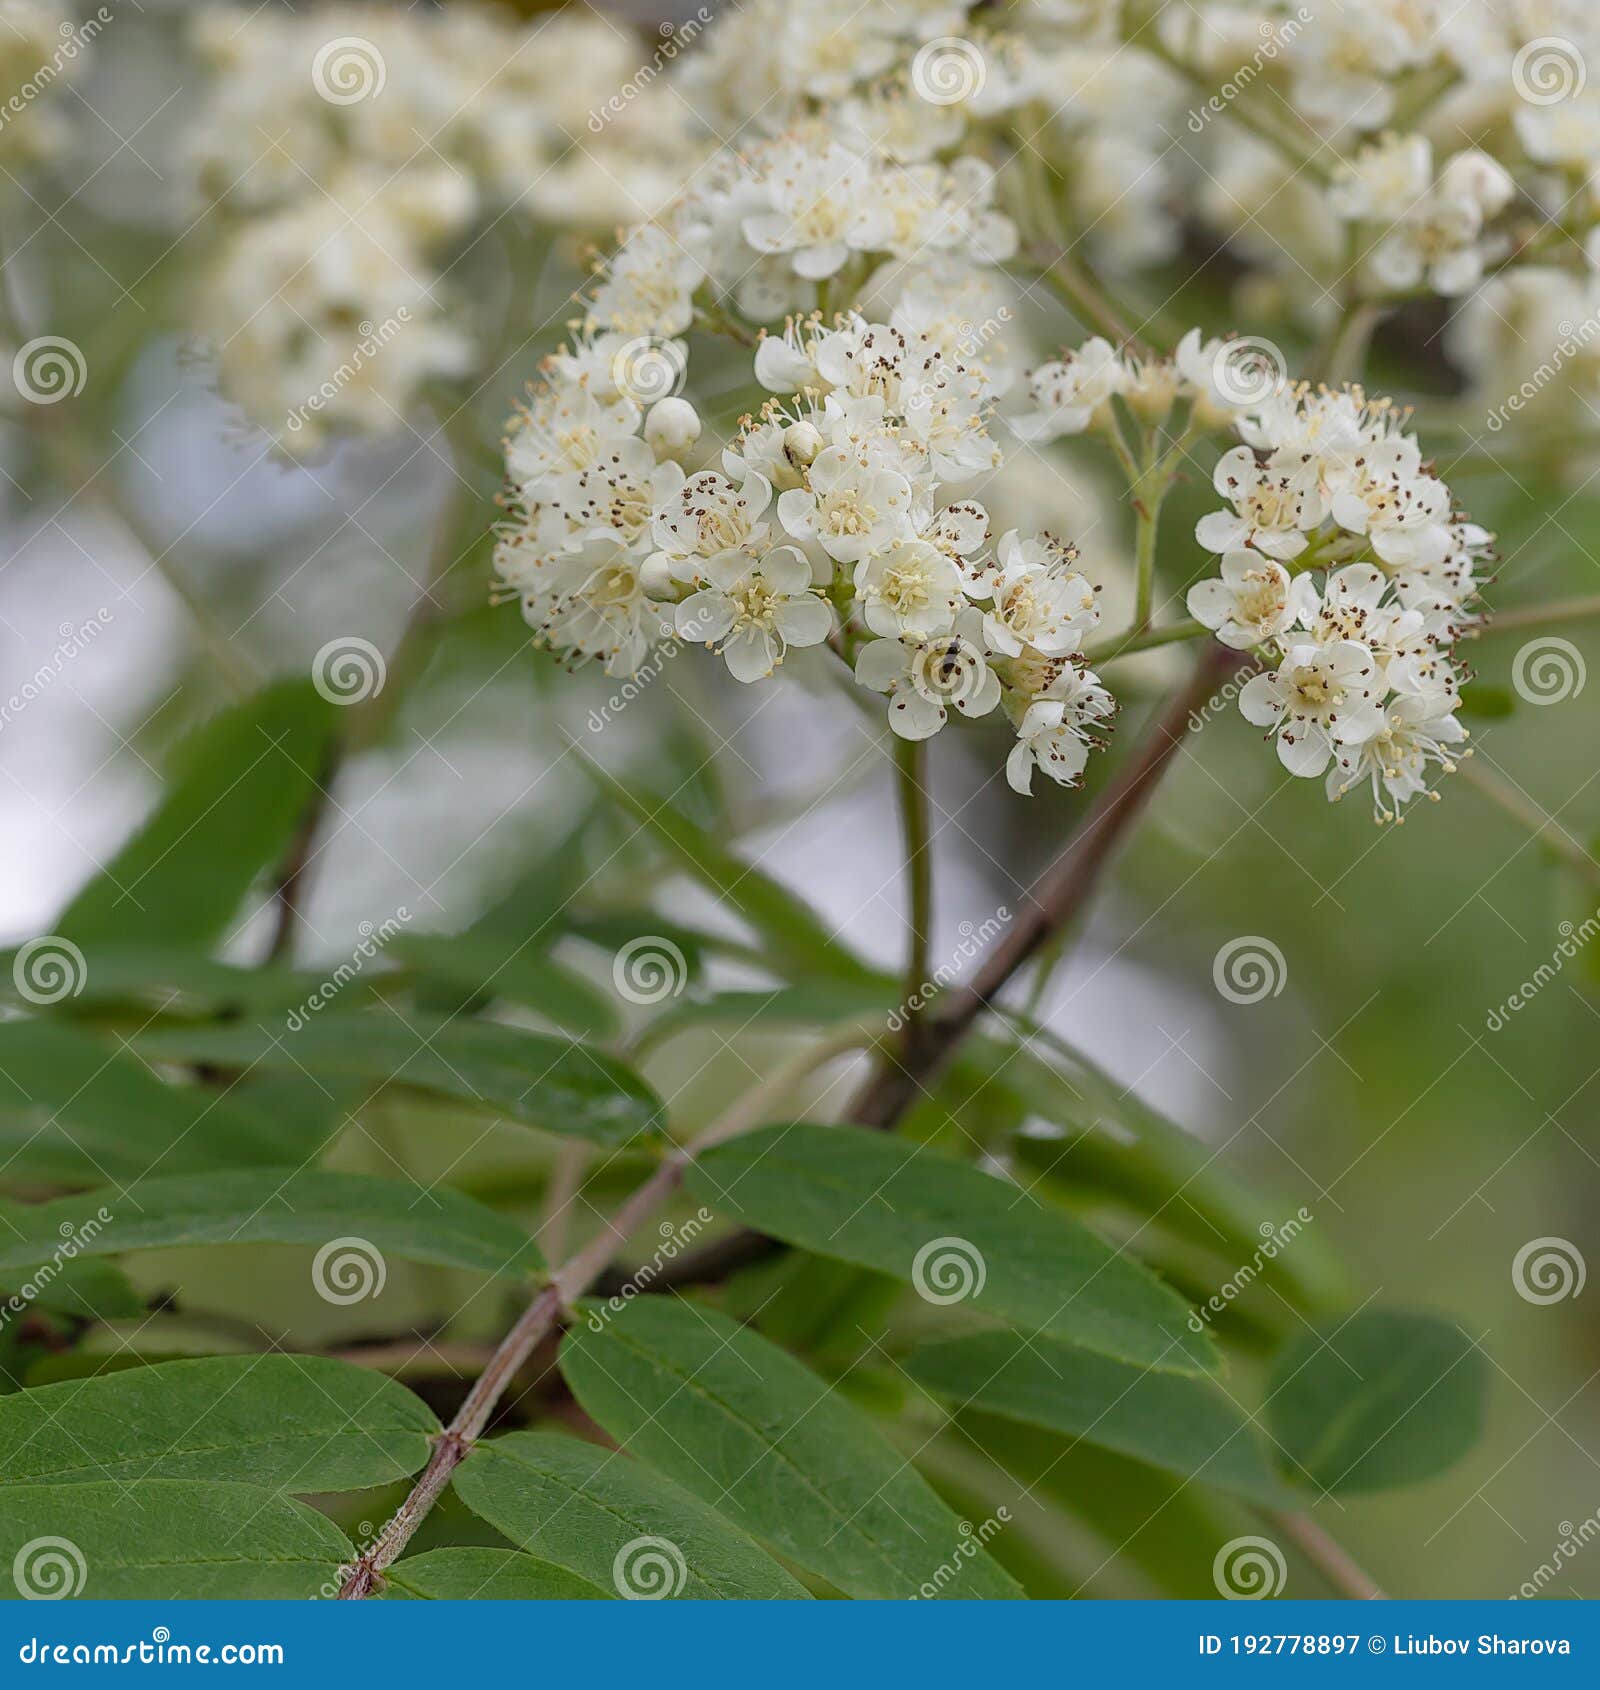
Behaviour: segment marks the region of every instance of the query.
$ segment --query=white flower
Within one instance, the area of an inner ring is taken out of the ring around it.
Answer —
[[[897,637],[903,634],[926,636],[949,630],[964,602],[963,577],[955,563],[936,547],[921,539],[905,538],[895,542],[856,565],[855,585],[868,630],[880,636]]]
[[[1323,773],[1339,745],[1359,745],[1379,730],[1383,721],[1376,667],[1371,653],[1363,644],[1342,640],[1326,646],[1307,644],[1291,646],[1277,672],[1254,676],[1241,691],[1240,708],[1247,721],[1270,729],[1277,738],[1279,759],[1291,774],[1309,778]]]
[[[760,474],[751,471],[739,486],[714,471],[702,471],[689,478],[653,517],[652,532],[657,551],[675,580],[698,582],[703,579],[737,579],[771,548],[770,523],[762,518],[772,500],[772,488]]]
[[[1029,647],[1044,657],[1065,656],[1080,649],[1084,634],[1097,623],[1099,614],[1095,593],[1085,578],[1071,569],[1078,555],[1075,549],[1062,547],[1049,536],[1022,537],[1014,529],[1003,536],[998,547],[1000,569],[992,591],[992,602],[983,619],[984,635],[991,651],[1015,658]]]
[[[638,555],[630,551],[620,536],[599,528],[563,546],[547,545],[536,516],[530,528],[503,536],[495,558],[501,578],[518,593],[524,616],[542,642],[577,659],[601,659],[609,676],[622,677],[634,674],[653,640],[663,632],[661,612],[647,596]]]
[[[1295,617],[1318,644],[1331,644],[1342,640],[1359,642],[1375,653],[1384,638],[1396,612],[1380,608],[1389,586],[1383,572],[1368,564],[1352,564],[1331,572],[1320,594],[1309,574],[1296,578],[1291,597]]]
[[[1455,772],[1459,754],[1455,749],[1465,743],[1469,733],[1454,716],[1454,700],[1440,696],[1412,695],[1392,699],[1377,733],[1357,746],[1339,746],[1327,777],[1327,797],[1336,802],[1362,781],[1370,782],[1376,819],[1383,821],[1402,819],[1403,805],[1421,795],[1436,799],[1438,795],[1427,788],[1427,769],[1431,763],[1447,774]],[[1392,811],[1382,802],[1385,793],[1393,805]]]
[[[959,483],[998,465],[1001,456],[986,428],[988,407],[986,383],[980,373],[950,364],[930,348],[918,348],[926,353],[919,377],[913,376],[903,383],[901,401],[903,422],[902,447],[909,446],[925,461],[928,470],[938,481]]]
[[[746,684],[767,677],[782,660],[788,647],[817,645],[826,639],[832,625],[829,606],[811,590],[811,566],[797,548],[781,545],[755,561],[738,551],[726,551],[706,563],[702,572],[708,584],[677,606],[676,623],[680,637],[717,644],[734,678]]]
[[[1414,134],[1390,135],[1361,149],[1329,190],[1329,200],[1338,215],[1349,220],[1392,223],[1410,214],[1432,189],[1434,178],[1432,145],[1424,135]]]
[[[1237,549],[1222,556],[1221,577],[1202,580],[1188,589],[1187,606],[1192,617],[1214,632],[1219,641],[1232,649],[1247,650],[1284,632],[1294,622],[1295,612],[1291,600],[1291,578],[1282,564],[1255,551]]]
[[[1114,349],[1103,338],[1093,337],[1063,359],[1047,363],[1032,371],[1028,378],[1028,399],[1032,409],[1009,419],[1013,431],[1023,440],[1046,443],[1065,435],[1081,434],[1101,419],[1105,407],[1126,382],[1126,370]]]
[[[532,490],[543,478],[557,473],[587,469],[635,438],[640,418],[639,408],[626,398],[616,397],[604,403],[585,387],[556,382],[535,389],[517,416],[505,451],[510,478],[520,489]]]
[[[1200,519],[1195,536],[1205,549],[1223,554],[1251,546],[1273,558],[1288,560],[1298,556],[1308,544],[1303,530],[1313,529],[1322,521],[1325,509],[1315,464],[1290,467],[1259,463],[1250,447],[1240,446],[1223,455],[1214,474],[1215,489],[1234,506],[1235,515],[1217,511]]]
[[[990,534],[988,514],[984,507],[973,500],[947,505],[927,521],[917,523],[918,537],[936,547],[950,559],[960,573],[964,592],[970,598],[981,601],[991,598],[998,571],[993,561],[982,556]]]
[[[931,737],[947,722],[950,708],[969,718],[989,714],[1001,700],[1001,686],[984,657],[977,618],[970,610],[961,616],[954,631],[926,637],[912,635],[872,641],[863,646],[856,660],[855,677],[862,686],[891,695],[888,716],[891,728],[900,737],[914,741]]]
[[[704,276],[702,263],[660,224],[644,224],[634,230],[610,262],[592,300],[591,313],[596,323],[629,336],[652,335],[668,337],[683,334],[693,322],[693,295]]]
[[[903,475],[878,467],[847,447],[834,446],[823,451],[809,467],[807,487],[787,490],[778,497],[778,516],[784,528],[794,539],[816,542],[835,562],[856,563],[900,537],[910,537],[911,487]]]
[[[1407,443],[1397,442],[1370,448],[1348,486],[1334,494],[1331,511],[1339,525],[1353,533],[1369,535],[1375,552],[1384,563],[1396,569],[1432,567],[1442,561],[1450,549],[1451,497],[1444,483],[1412,467],[1416,450]]]
[[[683,485],[683,469],[671,460],[658,463],[649,446],[635,437],[617,443],[590,468],[547,475],[539,482],[537,503],[565,524],[567,545],[604,529],[630,547],[649,540],[655,511]]]
[[[1012,788],[1023,794],[1031,794],[1033,769],[1039,768],[1061,785],[1073,785],[1081,776],[1094,743],[1092,729],[1111,716],[1115,703],[1092,671],[1069,670],[1055,683],[1049,695],[1034,700],[1025,711],[1018,728],[1018,739],[1007,758],[1007,779]]]
[[[880,249],[886,224],[874,187],[872,168],[866,160],[837,144],[816,149],[797,142],[780,145],[765,160],[761,186],[768,209],[744,216],[742,226],[746,239],[758,253],[787,255],[797,275],[810,281],[833,276],[854,252]]]

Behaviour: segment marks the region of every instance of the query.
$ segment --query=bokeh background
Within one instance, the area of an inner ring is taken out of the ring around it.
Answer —
[[[0,430],[0,696],[19,695],[0,723],[0,941],[39,934],[152,803],[173,746],[246,676],[305,671],[330,638],[356,636],[391,654],[421,594],[438,600],[408,691],[337,780],[304,910],[303,960],[336,962],[403,905],[417,931],[460,928],[594,803],[565,737],[699,815],[828,915],[868,957],[893,967],[904,925],[889,763],[880,732],[816,667],[796,663],[756,702],[712,666],[677,660],[596,734],[588,724],[618,687],[533,652],[516,609],[489,603],[499,436],[509,407],[569,315],[589,236],[517,213],[494,221],[451,277],[496,348],[470,382],[370,439],[289,464],[220,392],[202,321],[215,213],[195,207],[195,126],[219,122],[183,3],[126,5],[52,105],[63,131],[48,160],[2,172],[0,242],[14,340],[49,331],[81,346],[88,379],[72,401],[45,407],[6,395]],[[1309,1209],[1318,1243],[1343,1262],[1352,1306],[1387,1301],[1446,1313],[1478,1339],[1494,1377],[1487,1434],[1464,1464],[1422,1487],[1326,1508],[1323,1519],[1391,1590],[1414,1596],[1510,1595],[1600,1503],[1600,1285],[1543,1306],[1517,1294],[1511,1262],[1530,1239],[1562,1237],[1592,1260],[1600,1246],[1600,944],[1581,949],[1500,1031],[1490,1017],[1600,905],[1600,868],[1587,852],[1600,832],[1599,681],[1546,708],[1519,700],[1508,681],[1520,636],[1490,633],[1475,647],[1477,755],[1569,843],[1556,851],[1457,779],[1394,828],[1289,779],[1228,709],[1188,746],[1046,990],[1040,1017],[1208,1144],[1265,1195],[1267,1223]],[[997,776],[1004,748],[978,728],[935,743],[937,959],[998,907],[1020,908],[1093,792],[1017,799]],[[1597,590],[1600,448],[1587,463],[1464,466],[1458,485],[1505,555],[1490,602],[1511,607]],[[1196,1495],[1144,1492],[1133,1468],[1102,1458],[1055,1470],[1060,1511],[1046,1544],[1063,1593],[1147,1595],[1168,1533]],[[397,1266],[379,1316],[331,1310],[260,1251],[207,1265],[208,1304],[248,1309],[262,1332],[339,1345],[429,1320],[439,1288]],[[351,1133],[338,1155],[347,1166],[449,1166],[451,1179],[512,1208],[535,1206],[552,1172],[527,1134],[490,1132],[462,1153],[415,1131],[398,1106]],[[1098,464],[1023,468],[1013,495],[1080,543],[1110,599],[1130,591],[1126,524]],[[692,1122],[776,1057],[781,1036],[727,1032],[686,1036],[649,1069]],[[1379,335],[1375,367],[1399,389],[1450,398],[1459,388],[1438,314],[1419,307]],[[584,894],[593,911],[643,898],[696,923],[722,919],[704,894],[625,849]],[[1282,993],[1248,1006],[1227,1001],[1212,981],[1218,950],[1240,934],[1268,937],[1286,962]],[[248,1346],[249,1334],[199,1312],[141,1324],[140,1349]],[[1171,290],[1219,320],[1231,310],[1227,268],[1199,249],[1173,262]],[[1206,491],[1193,476],[1167,526],[1161,596],[1175,603],[1200,564],[1183,542]],[[1163,652],[1123,671],[1119,745],[1188,659]],[[699,371],[696,398],[719,425],[738,414],[746,373],[733,353]],[[1565,1564],[1548,1594],[1600,1596],[1600,1549]],[[1301,1320],[1264,1283],[1238,1315],[1280,1335]],[[229,958],[258,959],[272,924],[264,905],[229,938]],[[504,1310],[482,1309],[440,1344],[492,1339]],[[1210,1566],[1164,1567],[1168,1589],[1210,1595]],[[659,18],[644,4],[614,22],[646,42]],[[605,955],[573,939],[562,954],[603,978]],[[1043,338],[1070,336],[1070,320],[1033,301]],[[597,1210],[627,1183],[615,1168],[584,1194]],[[144,1286],[169,1284],[176,1266],[151,1257],[136,1266]],[[1583,626],[1565,630],[1592,668],[1600,647]],[[446,1508],[432,1542],[473,1530]],[[597,869],[615,848],[611,835],[585,842]],[[429,586],[441,544],[452,567]]]

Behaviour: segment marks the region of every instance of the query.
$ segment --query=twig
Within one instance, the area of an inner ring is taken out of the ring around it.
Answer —
[[[1386,1594],[1346,1551],[1306,1513],[1290,1513],[1264,1510],[1265,1517],[1287,1535],[1341,1595],[1354,1600],[1387,1600]]]
[[[896,1052],[881,1047],[878,1068],[851,1106],[847,1119],[857,1125],[890,1129],[961,1042],[979,1015],[1052,935],[1062,931],[1085,906],[1119,841],[1144,809],[1190,729],[1192,717],[1201,712],[1227,674],[1251,659],[1213,644],[1204,652],[1189,682],[1175,693],[1127,764],[1102,794],[1045,879],[1027,918],[1017,921],[967,985],[954,986],[933,1000],[927,1014],[907,1017],[915,1036]],[[685,1285],[715,1282],[782,1249],[782,1245],[760,1233],[741,1229],[681,1257],[646,1282],[630,1281],[636,1290],[669,1291]]]
[[[1482,767],[1480,758],[1462,759],[1458,764],[1458,772],[1467,782],[1569,865],[1593,882],[1600,882],[1600,860],[1554,818],[1546,814],[1512,785]]]
[[[1478,638],[1490,637],[1505,631],[1537,626],[1547,623],[1566,623],[1600,617],[1600,594],[1493,612],[1492,619],[1475,632]]]
[[[673,1150],[592,1239],[551,1275],[498,1347],[437,1444],[415,1486],[370,1549],[353,1564],[339,1592],[339,1600],[360,1600],[371,1594],[382,1572],[400,1555],[486,1427],[506,1389],[536,1349],[603,1271],[616,1251],[676,1190],[690,1161],[703,1151],[752,1129],[814,1068],[846,1051],[860,1048],[871,1036],[865,1027],[852,1024],[807,1047],[746,1093],[688,1146]]]

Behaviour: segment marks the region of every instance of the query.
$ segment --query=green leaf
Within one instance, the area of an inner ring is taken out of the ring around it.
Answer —
[[[152,1478],[233,1480],[304,1493],[365,1488],[406,1477],[425,1465],[439,1423],[421,1399],[385,1376],[332,1358],[282,1355],[246,1355],[179,1361],[42,1387],[0,1399],[0,1478],[6,1483],[59,1484]]]
[[[763,871],[735,856],[708,832],[666,802],[649,795],[638,796],[579,751],[576,759],[601,791],[651,834],[683,868],[766,939],[784,970],[857,979],[869,972],[864,964],[841,944],[808,905]]]
[[[1515,714],[1517,709],[1517,697],[1511,689],[1474,682],[1462,689],[1459,701],[1460,713],[1469,717],[1486,720],[1505,719]]]
[[[373,1089],[390,1082],[481,1107],[540,1130],[616,1148],[656,1129],[664,1112],[661,1102],[645,1082],[621,1063],[585,1046],[507,1026],[469,1019],[403,1018],[392,1008],[315,1017],[290,1030],[283,1023],[173,1029],[145,1036],[136,1045],[145,1054],[182,1061],[303,1070],[317,1076],[355,1081]]]
[[[336,714],[308,679],[279,682],[222,714],[191,737],[180,752],[175,776],[156,812],[60,915],[54,931],[91,950],[96,941],[206,945],[222,937],[259,875],[281,857],[314,794]]]
[[[70,1237],[79,1256],[104,1256],[137,1249],[258,1242],[324,1245],[346,1239],[405,1259],[487,1273],[531,1273],[541,1265],[537,1250],[518,1224],[445,1187],[424,1188],[411,1181],[315,1170],[264,1168],[238,1172],[144,1179],[125,1191],[108,1188],[28,1206],[6,1205],[0,1212],[0,1271],[45,1260]],[[341,1292],[350,1289],[335,1278],[331,1281]]]
[[[694,1304],[642,1298],[596,1328],[585,1321],[571,1328],[562,1346],[561,1367],[581,1406],[616,1440],[792,1559],[854,1597],[911,1597],[953,1557],[963,1568],[939,1593],[973,1598],[1019,1596],[1019,1587],[984,1553],[968,1555],[961,1523],[863,1415],[785,1351],[723,1316]]]
[[[146,1300],[115,1265],[102,1260],[62,1260],[9,1269],[0,1274],[0,1320],[19,1318],[33,1311],[76,1319],[108,1321],[138,1317],[146,1312]]]
[[[668,1575],[663,1590],[686,1599],[726,1598],[760,1600],[804,1598],[808,1593],[757,1545],[697,1499],[621,1454],[561,1436],[518,1432],[479,1445],[457,1471],[452,1485],[464,1504],[524,1550],[573,1571],[605,1591],[616,1591],[622,1578],[630,1589],[654,1588],[653,1573],[663,1567]],[[676,1560],[659,1540],[675,1549],[685,1571],[679,1579]],[[649,1558],[653,1549],[666,1560]]]
[[[1190,1330],[1186,1305],[1149,1271],[1059,1210],[1043,1207],[1017,1187],[919,1146],[865,1130],[801,1125],[766,1127],[706,1152],[686,1173],[686,1188],[709,1205],[791,1243],[913,1282],[931,1302],[949,1303],[1055,1335],[1120,1360],[1192,1374],[1216,1364],[1210,1338]]]
[[[1275,1360],[1267,1390],[1267,1419],[1287,1474],[1335,1495],[1374,1491],[1420,1482],[1444,1471],[1468,1451],[1481,1433],[1486,1409],[1489,1365],[1470,1337],[1452,1322],[1413,1313],[1372,1311],[1300,1336]]]
[[[113,1044],[65,1021],[32,1020],[0,1023],[0,1146],[11,1181],[21,1177],[94,1181],[136,1179],[155,1167],[166,1173],[290,1163],[315,1154],[334,1123],[316,1111],[268,1109],[252,1102],[248,1087],[221,1091],[167,1083]]]
[[[859,1016],[877,1015],[887,1019],[901,996],[901,989],[893,982],[863,978],[859,980],[810,981],[766,990],[720,992],[703,998],[684,998],[668,1007],[649,1024],[644,1043],[651,1047],[682,1028],[704,1024],[730,1024],[742,1031],[773,1026],[828,1026]]]
[[[241,1484],[149,1479],[131,1485],[122,1481],[72,1485],[7,1485],[0,1488],[0,1596],[71,1596],[93,1599],[303,1599],[337,1589],[340,1568],[355,1557],[351,1545],[332,1523],[309,1507],[272,1492]]]
[[[462,1547],[441,1549],[405,1558],[387,1569],[382,1578],[392,1593],[405,1597],[434,1600],[556,1601],[614,1599],[612,1593],[561,1567],[515,1551],[494,1548]]]
[[[123,943],[97,940],[80,976],[81,988],[54,1006],[62,1014],[131,1006],[176,1015],[235,1015],[286,1012],[307,999],[323,985],[323,977],[313,973],[276,968],[245,969],[212,960],[195,952],[143,942]],[[19,984],[29,978],[26,947],[0,953],[0,997],[34,1010],[37,998],[24,996]],[[352,981],[346,991],[359,997],[360,982]]]
[[[1067,1130],[1068,1139],[1017,1136],[1011,1151],[1030,1175],[1076,1192],[1109,1197],[1231,1262],[1255,1261],[1266,1228],[1279,1228],[1291,1215],[1233,1175],[1216,1150],[1156,1112],[1080,1053],[1043,1028],[1028,1027],[1027,1042],[1014,1044],[980,1037],[967,1042],[969,1053],[985,1059],[997,1085],[1013,1094],[1028,1114]],[[1335,1258],[1314,1232],[1302,1231],[1293,1246],[1259,1262],[1260,1271],[1306,1312],[1329,1312],[1345,1299],[1344,1277]],[[1046,1060],[1033,1046],[1047,1045],[1056,1061]]]
[[[551,958],[544,949],[473,931],[456,935],[405,935],[393,941],[387,950],[429,980],[453,988],[466,1004],[499,998],[531,1008],[553,1024],[585,1037],[609,1037],[616,1032],[620,1021],[613,1003],[585,977]]]
[[[1029,1339],[1007,1332],[987,1332],[921,1347],[902,1364],[913,1379],[964,1408],[976,1408],[1069,1435],[1271,1506],[1294,1507],[1293,1494],[1275,1477],[1252,1426],[1221,1390],[1198,1379],[1140,1369],[1050,1339]]]

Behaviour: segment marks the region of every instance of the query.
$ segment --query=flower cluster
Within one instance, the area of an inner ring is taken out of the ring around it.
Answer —
[[[954,713],[981,718],[1003,707],[1017,734],[1006,765],[1012,786],[1028,792],[1035,767],[1065,785],[1077,780],[1113,701],[1081,658],[1084,637],[1099,619],[1097,600],[1072,548],[1047,535],[1007,531],[993,544],[988,511],[968,491],[999,463],[991,380],[915,331],[852,313],[827,324],[815,313],[760,341],[754,375],[770,396],[711,467],[687,475],[677,460],[699,435],[698,417],[672,394],[642,407],[640,343],[601,329],[552,359],[507,442],[514,515],[499,540],[497,572],[543,640],[574,658],[600,658],[612,674],[633,673],[654,641],[670,638],[712,647],[739,682],[766,680],[794,649],[830,644],[864,688],[887,695],[890,727],[909,741],[932,737]],[[680,342],[645,343],[664,370],[682,358]]]
[[[1370,783],[1379,820],[1396,818],[1408,801],[1426,792],[1430,765],[1451,772],[1467,734],[1457,718],[1461,678],[1452,647],[1473,620],[1480,566],[1491,556],[1491,536],[1456,512],[1449,489],[1424,462],[1404,413],[1353,388],[1334,391],[1287,385],[1238,421],[1244,442],[1221,457],[1213,482],[1226,507],[1201,519],[1195,535],[1201,547],[1221,558],[1220,574],[1189,589],[1189,611],[1230,648],[1254,651],[1271,667],[1245,684],[1239,704],[1247,720],[1270,731],[1285,769],[1302,778],[1326,775],[1330,798]]]
[[[269,10],[203,9],[194,23],[197,44],[213,75],[208,107],[192,138],[190,162],[196,197],[220,239],[197,296],[201,330],[216,351],[221,389],[288,452],[304,456],[336,434],[397,432],[428,382],[461,377],[480,362],[485,328],[468,292],[450,278],[453,258],[502,213],[596,233],[649,214],[674,193],[706,149],[691,120],[664,95],[627,102],[593,134],[588,122],[637,69],[637,43],[596,16],[580,11],[531,27],[472,5],[435,10],[342,5],[293,16]]]
[[[60,152],[70,132],[54,85],[68,83],[81,73],[89,49],[110,16],[103,7],[82,25],[73,23],[68,9],[54,0],[0,0],[0,164],[12,172],[39,164]]]

